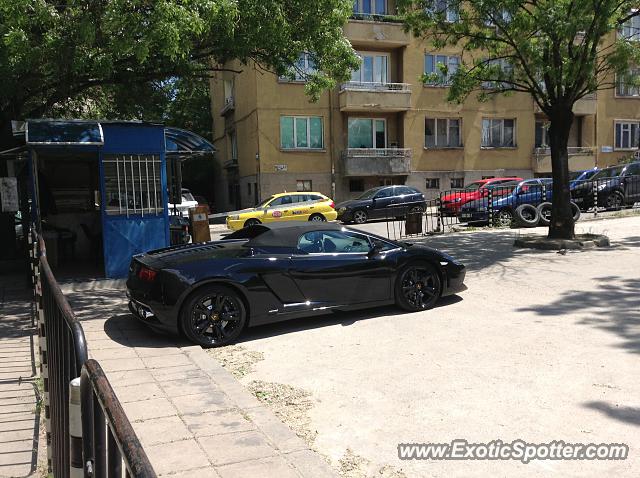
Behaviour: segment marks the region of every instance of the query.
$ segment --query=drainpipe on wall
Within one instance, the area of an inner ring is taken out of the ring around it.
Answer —
[[[335,202],[336,198],[335,166],[334,148],[333,121],[333,91],[329,91],[329,128],[330,150],[331,172],[331,197]]]

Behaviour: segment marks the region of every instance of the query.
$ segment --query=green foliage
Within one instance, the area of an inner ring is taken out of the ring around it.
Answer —
[[[633,16],[639,15],[640,2],[636,0],[596,0],[589,2],[581,0],[473,0],[462,2],[458,0],[398,0],[399,10],[404,14],[407,27],[417,36],[429,38],[434,47],[455,46],[461,51],[464,63],[452,77],[448,98],[452,101],[462,101],[475,90],[481,100],[491,95],[514,91],[530,93],[547,115],[559,107],[570,109],[577,100],[595,91],[614,87],[615,75],[624,76],[631,65],[640,63],[640,47],[637,42],[616,34],[623,24]],[[459,21],[449,21],[455,18],[456,9]],[[446,6],[451,10],[448,16]]]
[[[238,59],[245,65],[255,61],[264,68],[283,74],[304,50],[314,56],[320,72],[309,79],[307,90],[312,97],[317,97],[322,90],[348,78],[350,69],[357,67],[358,59],[341,31],[350,14],[352,5],[350,0],[326,0],[319,2],[304,0],[93,0],[89,2],[81,0],[0,0],[0,125],[10,120],[62,112],[102,112],[109,116],[117,106],[123,108],[119,116],[135,115],[131,109],[148,107],[140,99],[162,106],[162,96],[171,97],[171,92],[166,92],[167,81],[177,78],[208,78],[212,70],[219,69],[229,60]],[[192,97],[178,84],[179,95],[173,98],[176,110],[167,114],[177,117],[182,106],[200,103],[203,97],[197,92]]]

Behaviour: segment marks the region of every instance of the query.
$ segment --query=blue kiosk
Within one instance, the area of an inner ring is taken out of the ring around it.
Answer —
[[[17,124],[13,134],[23,140],[22,145],[12,150],[18,163],[22,160],[27,171],[31,219],[43,236],[47,245],[47,253],[55,266],[66,267],[70,274],[85,275],[90,264],[95,274],[103,274],[108,278],[126,278],[131,256],[138,253],[168,246],[170,242],[168,202],[168,192],[175,178],[167,172],[175,169],[167,166],[173,161],[178,162],[186,157],[214,153],[213,145],[194,133],[153,123],[112,121],[29,120]]]

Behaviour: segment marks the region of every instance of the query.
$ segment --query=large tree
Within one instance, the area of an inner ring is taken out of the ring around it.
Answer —
[[[207,77],[229,60],[238,59],[245,64],[254,61],[262,67],[284,75],[302,52],[311,52],[319,71],[311,77],[307,87],[311,96],[348,78],[350,69],[358,67],[357,57],[342,33],[342,27],[352,11],[352,0],[325,0],[318,2],[297,0],[0,0],[0,140],[0,149],[9,142],[10,120],[42,116],[66,110],[69,102],[87,99],[86,109],[98,106],[92,102],[109,101],[114,87],[142,90],[151,82],[161,82],[172,78]]]
[[[549,132],[553,180],[553,204],[549,238],[574,238],[574,222],[571,214],[567,144],[574,117],[573,108],[577,101],[598,90],[614,88],[616,79],[628,76],[629,67],[640,63],[640,32],[624,27],[640,14],[640,0],[398,0],[400,12],[405,15],[407,27],[417,36],[429,39],[435,48],[457,46],[463,54],[463,63],[450,78],[449,101],[461,102],[476,90],[481,100],[493,95],[511,94],[518,92],[530,94],[550,122]]]

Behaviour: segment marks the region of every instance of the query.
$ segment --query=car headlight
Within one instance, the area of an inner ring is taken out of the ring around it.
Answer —
[[[342,207],[340,208],[339,208],[338,212],[342,213],[346,211],[347,208],[346,207]]]
[[[604,190],[608,185],[606,184],[600,184],[597,186],[597,190],[600,191]]]
[[[233,216],[228,216],[228,219],[231,220],[238,220],[240,219],[239,215],[231,215]]]

